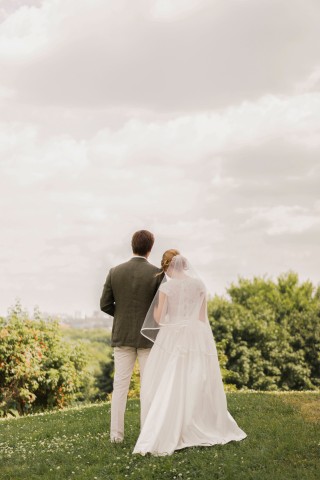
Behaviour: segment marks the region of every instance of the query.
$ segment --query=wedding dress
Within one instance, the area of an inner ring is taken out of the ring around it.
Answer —
[[[145,319],[141,333],[154,342],[145,367],[141,388],[141,431],[133,452],[144,455],[149,452],[154,455],[170,455],[176,450],[193,446],[207,446],[241,440],[247,437],[227,410],[227,403],[222,381],[215,343],[207,316],[206,291],[204,284],[194,273],[184,256],[178,255],[173,258],[167,273],[170,279],[162,283]]]

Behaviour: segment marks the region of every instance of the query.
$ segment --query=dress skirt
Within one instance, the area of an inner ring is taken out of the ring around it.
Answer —
[[[190,327],[176,326],[161,329],[148,358],[141,387],[141,431],[133,452],[144,455],[149,452],[154,455],[170,455],[176,450],[194,446],[207,446],[242,440],[247,436],[239,427],[228,411],[215,343],[211,331],[209,333],[205,325],[197,324],[196,330]]]

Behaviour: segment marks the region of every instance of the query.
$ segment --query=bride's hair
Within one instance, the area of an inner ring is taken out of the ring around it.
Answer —
[[[162,271],[158,274],[156,275],[160,275],[166,272],[174,256],[179,255],[180,255],[180,252],[178,250],[174,249],[170,249],[166,251],[165,251],[162,257],[161,264]]]

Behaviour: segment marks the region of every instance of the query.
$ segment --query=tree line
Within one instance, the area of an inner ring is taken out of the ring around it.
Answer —
[[[320,388],[320,288],[313,285],[310,281],[300,282],[297,273],[289,272],[279,276],[275,281],[262,277],[250,279],[240,278],[227,289],[224,296],[216,295],[208,301],[208,315],[217,347],[224,383],[227,390],[247,389],[262,390],[312,390]],[[44,320],[37,309],[32,320],[18,302],[10,310],[8,316],[0,319],[0,416],[23,414],[54,407],[59,408],[78,402],[104,400],[112,389],[113,364],[111,355],[101,363],[101,371],[94,377],[88,368],[88,353],[85,342],[70,343],[64,340],[59,323],[55,320]],[[139,372],[135,369],[129,396],[139,395]]]

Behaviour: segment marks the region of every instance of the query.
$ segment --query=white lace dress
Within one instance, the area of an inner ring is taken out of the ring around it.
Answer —
[[[166,323],[159,331],[146,364],[141,389],[141,431],[133,452],[144,455],[149,452],[155,455],[169,455],[178,449],[194,446],[207,446],[242,440],[247,436],[239,427],[228,411],[215,344],[207,316],[201,319],[199,299],[203,293],[204,285],[197,279],[190,278],[182,280],[172,280],[160,286],[161,291],[168,297]]]

